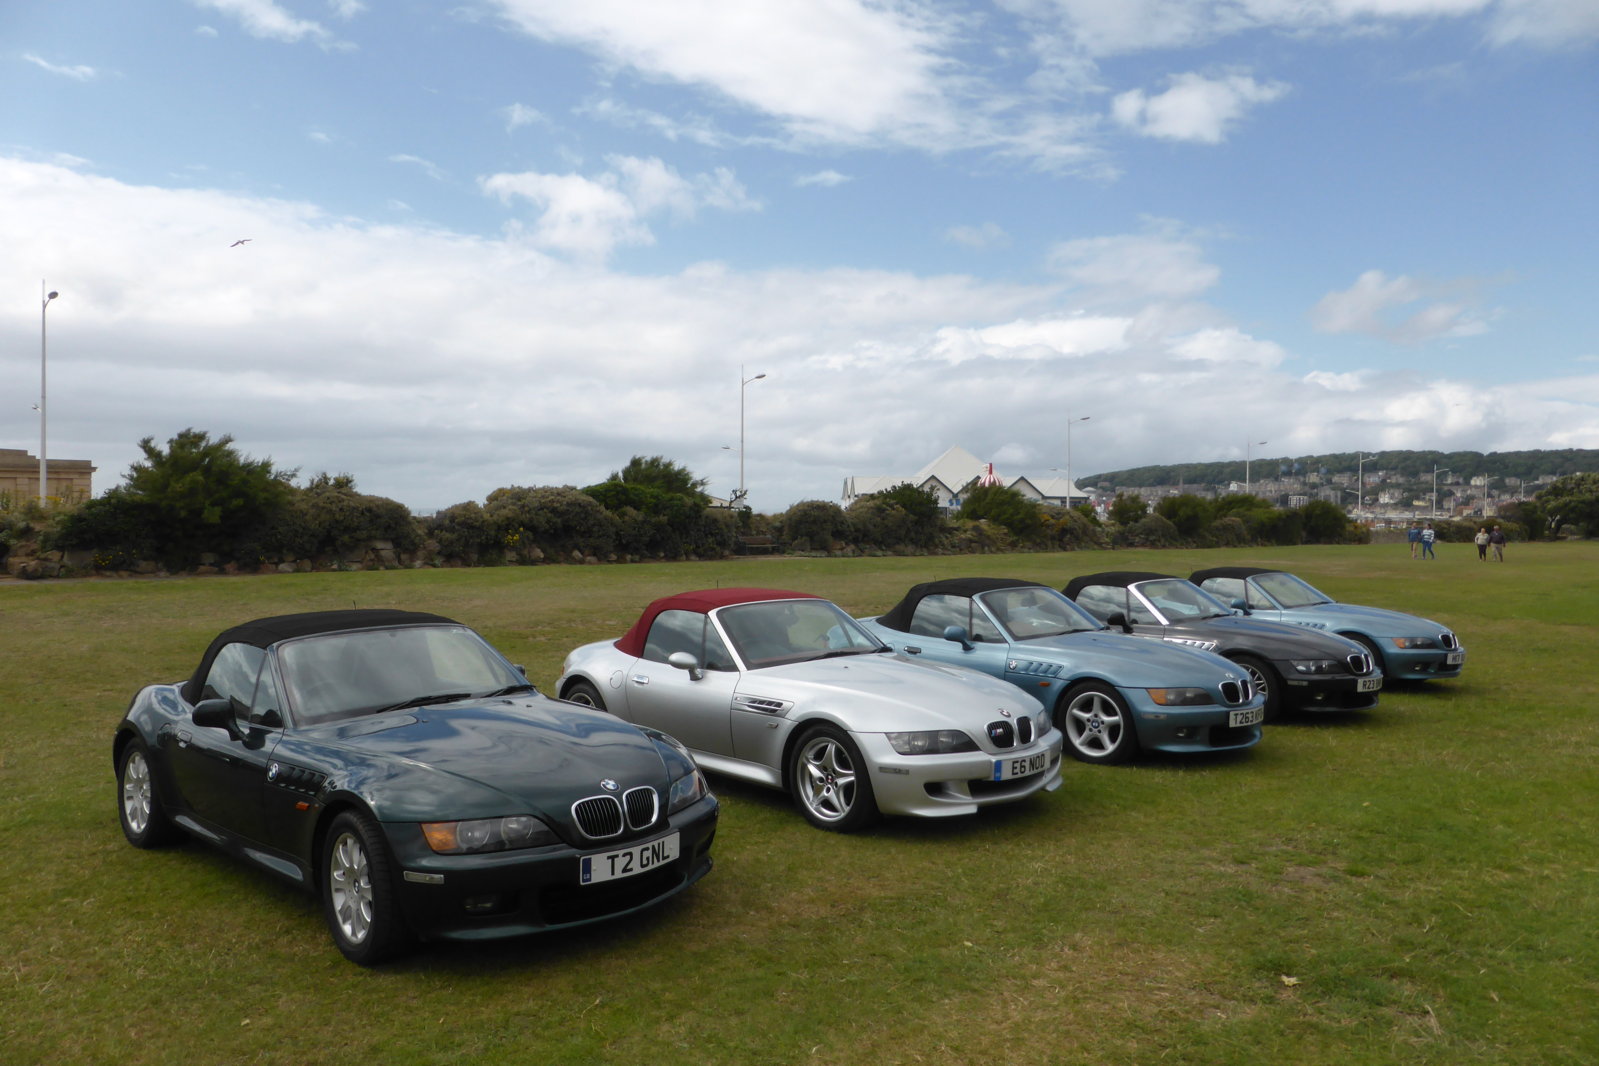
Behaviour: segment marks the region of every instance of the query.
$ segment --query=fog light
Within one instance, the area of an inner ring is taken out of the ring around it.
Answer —
[[[464,898],[462,904],[463,910],[469,915],[483,915],[492,914],[506,909],[506,898],[504,894],[494,894]]]
[[[1174,732],[1179,739],[1192,739],[1196,734],[1196,730],[1192,727],[1181,727]]]

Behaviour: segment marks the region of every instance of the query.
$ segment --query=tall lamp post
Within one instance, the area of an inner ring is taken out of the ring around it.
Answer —
[[[1357,454],[1357,512],[1363,507],[1364,499],[1363,464],[1367,461],[1373,461],[1376,457],[1364,457],[1363,452]]]
[[[749,383],[766,378],[765,373],[761,373],[748,378],[744,378],[744,367],[741,363],[740,372],[741,383],[740,390],[739,470],[739,486],[735,501],[735,505],[742,503],[748,494],[745,485],[745,391]]]
[[[1435,522],[1438,516],[1438,504],[1437,481],[1439,473],[1447,473],[1451,472],[1449,468],[1439,468],[1435,466],[1433,470],[1432,479],[1432,517]]]
[[[1264,446],[1269,441],[1260,441],[1262,442],[1246,443],[1246,496],[1251,494],[1250,466],[1252,447],[1257,446]]]
[[[1072,458],[1072,430],[1074,422],[1085,422],[1091,420],[1091,416],[1082,416],[1074,419],[1068,411],[1066,423],[1066,461],[1065,476],[1067,493],[1066,498],[1066,505],[1069,510],[1072,506],[1072,495],[1076,489],[1071,476]]]
[[[58,297],[58,291],[46,291],[45,281],[41,280],[41,387],[39,407],[40,419],[39,490],[38,501],[41,508],[45,506],[48,490],[47,455],[47,309],[51,301]]]

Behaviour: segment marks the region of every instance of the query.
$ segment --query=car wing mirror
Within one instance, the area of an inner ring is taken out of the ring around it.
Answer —
[[[1105,620],[1107,625],[1118,627],[1123,633],[1131,633],[1132,629],[1125,612],[1118,611],[1110,614]]]
[[[700,663],[692,654],[682,651],[670,653],[666,661],[672,667],[686,671],[692,681],[700,681],[704,675],[704,671]]]
[[[191,719],[196,726],[223,729],[233,738],[238,739],[240,734],[232,701],[226,698],[205,699],[196,705],[191,715]]]
[[[1230,605],[1236,612],[1247,616],[1251,614],[1245,599],[1241,598],[1236,598],[1231,601]]]
[[[971,651],[973,646],[968,639],[968,635],[964,627],[957,625],[950,625],[945,628],[943,634],[945,640],[956,642],[960,644],[964,651]]]

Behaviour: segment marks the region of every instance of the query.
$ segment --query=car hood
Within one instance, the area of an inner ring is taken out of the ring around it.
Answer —
[[[1010,684],[970,669],[910,659],[896,654],[878,653],[835,657],[766,668],[744,674],[737,696],[792,702],[791,716],[822,714],[859,733],[950,728],[974,731],[974,740],[982,737],[982,728],[1003,709],[1014,715],[1036,715],[1043,705]]]
[[[1377,607],[1338,603],[1327,603],[1304,607],[1288,609],[1282,612],[1282,621],[1320,626],[1333,630],[1351,629],[1383,636],[1431,636],[1448,631],[1448,627],[1421,617]]]
[[[660,790],[663,805],[673,775],[667,764],[678,755],[636,727],[609,715],[540,697],[516,698],[439,705],[374,715],[319,728],[328,757],[343,764],[340,784],[364,797],[380,819],[414,821],[460,819],[532,813],[559,830],[570,824],[573,801],[603,793],[602,779],[617,782],[617,793],[644,784]],[[686,760],[677,772],[687,772]]]
[[[1103,677],[1123,687],[1152,687],[1216,685],[1229,678],[1240,679],[1243,675],[1239,668],[1211,653],[1116,632],[1104,631],[1067,634],[1010,644],[1011,657],[1064,663]]]
[[[1354,653],[1364,653],[1364,649],[1343,637],[1287,622],[1280,622],[1245,616],[1220,616],[1197,621],[1182,622],[1165,628],[1172,635],[1191,634],[1218,641],[1217,652],[1233,648],[1250,650],[1274,659],[1335,657],[1341,658]]]

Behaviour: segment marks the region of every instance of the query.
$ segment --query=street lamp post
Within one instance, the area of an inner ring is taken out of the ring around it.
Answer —
[[[1085,422],[1091,420],[1091,416],[1083,416],[1073,419],[1068,411],[1066,422],[1066,463],[1065,476],[1067,493],[1066,498],[1066,505],[1069,510],[1072,506],[1072,496],[1075,490],[1071,475],[1072,459],[1072,429],[1074,422]]]
[[[1438,516],[1438,504],[1437,481],[1439,473],[1447,473],[1451,472],[1449,468],[1439,468],[1435,465],[1432,476],[1432,517],[1435,522]]]
[[[1252,447],[1257,446],[1264,446],[1269,441],[1260,441],[1262,442],[1246,443],[1246,496],[1251,494],[1250,464],[1251,460]]]
[[[47,450],[47,308],[51,301],[58,297],[58,292],[52,291],[46,292],[45,282],[41,280],[41,386],[39,407],[40,419],[39,490],[38,501],[41,508],[45,506],[48,493]]]
[[[1363,507],[1364,499],[1363,464],[1367,461],[1372,461],[1377,457],[1366,457],[1361,453],[1357,455],[1357,512]]]
[[[740,372],[741,383],[740,390],[739,468],[739,486],[734,505],[741,504],[747,496],[747,491],[745,485],[745,391],[749,383],[766,378],[765,373],[761,373],[749,378],[744,378],[744,367],[741,363]]]

